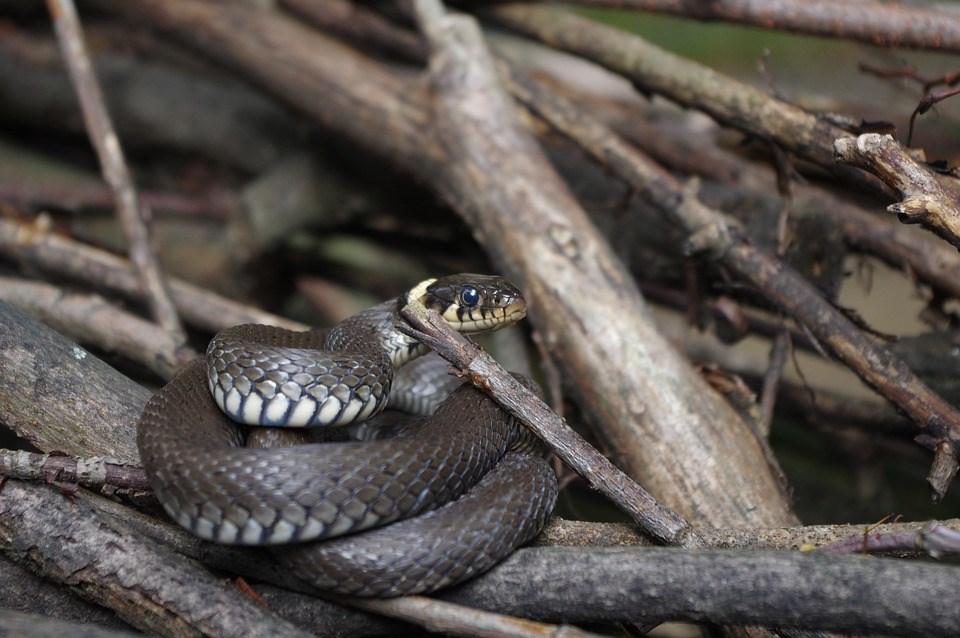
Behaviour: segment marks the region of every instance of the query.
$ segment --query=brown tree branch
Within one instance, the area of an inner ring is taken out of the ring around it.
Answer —
[[[886,210],[897,215],[904,223],[918,223],[944,238],[960,250],[960,207],[957,196],[944,188],[931,171],[909,156],[891,136],[870,133],[854,138],[848,136],[839,138],[835,142],[834,147],[837,161],[861,168],[877,176],[902,198],[901,202],[889,205]]]
[[[107,186],[78,186],[61,185],[51,186],[25,185],[19,184],[0,184],[0,200],[17,206],[38,209],[55,206],[73,209],[90,208],[105,208],[115,205],[112,191]],[[233,215],[237,207],[231,196],[225,192],[214,193],[210,195],[198,196],[185,195],[174,193],[150,191],[140,191],[140,199],[144,204],[152,209],[160,208],[167,212],[186,217],[198,217],[212,219],[227,219]]]
[[[342,604],[400,620],[414,622],[431,632],[468,638],[601,638],[601,634],[585,631],[571,625],[558,626],[516,617],[474,609],[470,607],[437,600],[426,596],[408,596],[382,600],[351,598],[353,599],[336,598]]]
[[[839,38],[863,42],[879,46],[911,48],[955,52],[960,52],[960,15],[943,7],[877,1],[873,0],[854,2],[839,0],[725,0],[718,2],[705,2],[698,0],[575,0],[575,4],[621,8],[662,13],[705,21],[721,21],[804,34]]]
[[[287,9],[300,15],[320,28],[333,30],[349,38],[355,42],[368,44],[373,43],[389,52],[417,62],[425,61],[427,57],[427,49],[423,40],[418,33],[399,28],[372,9],[348,0],[329,0],[319,3],[308,0],[281,0],[280,4]]]
[[[0,219],[0,255],[44,272],[84,283],[94,288],[122,295],[133,300],[144,300],[144,292],[130,262],[105,251],[51,232],[40,222],[24,222],[13,219]],[[306,325],[237,302],[179,279],[170,279],[172,298],[180,315],[190,324],[213,333],[228,327],[248,323],[258,323],[278,326],[293,330],[306,330]]]
[[[167,59],[158,39],[125,29],[122,36],[116,29],[91,23],[88,36],[99,45],[91,52],[100,86],[104,92],[112,122],[125,146],[131,149],[159,149],[198,158],[208,158],[218,165],[253,174],[265,170],[297,145],[303,123],[268,97],[230,78]],[[86,133],[81,113],[55,39],[32,29],[20,28],[11,19],[0,43],[0,89],[5,97],[1,106],[6,124],[74,137]],[[122,50],[104,47],[123,40]]]
[[[176,339],[184,342],[186,337],[166,287],[147,228],[150,213],[139,200],[117,136],[111,122],[85,46],[83,33],[73,0],[47,0],[48,9],[52,16],[64,58],[80,102],[91,140],[97,152],[105,178],[114,193],[119,221],[126,237],[131,260],[134,265],[155,320]]]
[[[835,546],[848,547],[859,542],[860,551],[881,553],[893,549],[900,555],[938,557],[943,555],[960,553],[956,543],[960,533],[960,518],[938,521],[861,524],[816,525],[785,528],[731,529],[717,529],[705,528],[698,531],[710,549],[754,549],[801,550],[824,549]],[[650,546],[651,541],[637,532],[634,526],[620,523],[598,523],[555,518],[548,522],[540,536],[533,542],[532,546],[612,547]],[[883,544],[884,537],[898,538],[896,547]]]
[[[522,548],[486,575],[442,595],[444,599],[539,619],[568,618],[571,622],[617,620],[627,617],[658,622],[669,619],[726,624],[745,624],[912,636],[953,635],[960,631],[960,606],[955,605],[960,566],[815,552],[695,551],[655,547],[647,548]],[[510,597],[503,596],[509,582]]]
[[[796,209],[824,211],[838,220],[846,241],[854,249],[877,257],[894,267],[908,271],[910,275],[938,291],[960,299],[960,252],[931,234],[914,232],[909,227],[836,195],[814,183],[799,182],[793,185],[793,198]],[[596,99],[550,78],[550,86],[585,109],[604,119],[610,127],[653,158],[679,174],[699,175],[707,180],[769,194],[776,186],[776,176],[771,168],[761,163],[747,161],[740,155],[719,147],[715,139],[717,135],[704,136],[701,131],[688,131],[675,127],[666,127],[638,116],[636,109]],[[739,211],[731,211],[731,215],[737,216]]]
[[[430,72],[434,92],[434,128],[449,157],[436,184],[457,205],[496,264],[525,290],[533,319],[553,353],[564,366],[576,398],[633,477],[643,482],[657,497],[693,522],[714,525],[760,525],[795,520],[775,478],[767,471],[762,447],[743,420],[680,358],[655,327],[631,277],[582,210],[519,121],[514,106],[500,84],[499,77],[475,23],[468,17],[447,15],[426,31],[432,50]],[[669,471],[664,469],[663,457],[672,459]]]
[[[683,106],[703,111],[722,124],[738,129],[759,139],[776,143],[782,148],[828,171],[863,184],[862,174],[837,165],[833,158],[833,141],[847,133],[817,116],[776,98],[755,87],[739,81],[698,63],[679,57],[651,44],[640,37],[551,6],[517,3],[483,10],[483,15],[514,31],[595,62],[629,79],[641,92],[659,94]]]
[[[22,451],[0,449],[0,476],[45,483],[60,483],[66,485],[77,485],[97,490],[104,490],[112,493],[119,489],[146,492],[150,487],[143,470],[138,466],[115,463],[103,458],[79,458],[55,454],[39,454]]]
[[[960,554],[960,530],[933,520],[917,531],[889,532],[872,529],[859,535],[854,535],[836,543],[819,548],[822,551],[829,553],[902,552],[921,548],[933,557],[939,557],[950,554]]]

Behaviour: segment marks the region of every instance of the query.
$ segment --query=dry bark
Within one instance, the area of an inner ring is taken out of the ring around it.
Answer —
[[[446,601],[470,601],[471,605],[545,620],[562,616],[576,622],[631,618],[659,622],[666,619],[788,627],[915,636],[950,635],[960,632],[960,608],[956,586],[960,571],[956,566],[815,553],[690,551],[654,547],[626,549],[529,548],[519,550],[483,578],[465,584],[441,595]],[[502,595],[509,585],[511,596]]]
[[[950,550],[950,545],[939,540],[933,531],[945,528],[952,539],[960,538],[960,518],[936,522],[909,522],[853,525],[849,524],[804,526],[788,528],[742,529],[702,529],[699,534],[711,549],[755,549],[810,550],[858,540],[860,545],[853,551],[888,551],[872,542],[880,537],[910,538],[909,547],[898,547],[896,551],[914,556],[956,554],[956,549]],[[548,523],[539,537],[533,542],[533,546],[606,547],[629,546],[650,546],[650,541],[636,532],[633,526],[619,523],[600,523],[566,520],[555,517]]]
[[[16,308],[43,320],[46,324],[78,342],[90,345],[140,363],[152,370],[162,379],[171,379],[178,369],[197,356],[196,352],[166,330],[136,315],[122,310],[100,295],[76,293],[47,283],[0,276],[0,298]]]
[[[175,636],[307,636],[236,590],[225,588],[221,580],[195,563],[160,548],[156,543],[133,532],[121,521],[104,517],[81,501],[74,501],[62,495],[54,487],[7,479],[0,488],[0,547],[9,557],[39,573],[69,586],[86,599],[114,609],[121,618],[138,629],[152,633]]]
[[[68,635],[74,638],[134,638],[142,634],[111,628],[107,628],[85,623],[69,622],[52,618],[50,614],[31,614],[19,613],[3,609],[0,613],[0,631],[3,635],[18,638],[46,638],[52,635]]]
[[[0,554],[0,608],[10,614],[16,612],[30,617],[35,621],[41,617],[73,623],[82,623],[87,627],[94,628],[98,627],[111,631],[129,629],[129,625],[119,620],[112,611],[101,606],[82,600],[60,586],[34,574],[25,567]],[[4,631],[2,623],[0,623],[0,634]]]
[[[44,452],[58,451],[73,456],[102,456],[128,463],[137,461],[139,457],[134,443],[136,423],[150,393],[75,344],[35,320],[20,313],[5,302],[0,301],[0,400],[0,422]]]
[[[138,466],[113,463],[103,458],[76,458],[58,454],[37,454],[20,450],[16,451],[0,449],[0,476],[49,483],[63,483],[65,488],[77,485],[115,493],[116,489],[131,490],[141,492],[148,491],[150,487],[143,470]]]

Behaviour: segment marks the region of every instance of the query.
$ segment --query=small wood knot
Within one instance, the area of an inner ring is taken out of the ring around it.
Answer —
[[[572,260],[578,259],[580,255],[579,243],[573,230],[567,225],[553,223],[549,228],[548,233],[551,239],[563,255]]]

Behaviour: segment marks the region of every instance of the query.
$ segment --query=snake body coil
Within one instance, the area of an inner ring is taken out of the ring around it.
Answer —
[[[500,278],[459,275],[422,283],[403,296],[352,316],[330,331],[293,332],[264,326],[241,326],[219,333],[210,344],[207,360],[192,363],[147,403],[139,424],[138,440],[142,461],[158,499],[173,519],[201,538],[232,544],[285,546],[274,551],[298,576],[322,589],[367,596],[389,596],[431,591],[484,571],[538,533],[553,506],[557,487],[551,468],[539,457],[512,451],[530,442],[498,405],[468,384],[454,391],[432,415],[415,418],[395,440],[306,445],[263,449],[242,447],[246,428],[238,424],[307,427],[342,425],[373,416],[387,405],[396,368],[423,352],[423,346],[394,330],[397,308],[414,299],[434,309],[464,332],[489,331],[518,321],[526,309],[519,291]]]

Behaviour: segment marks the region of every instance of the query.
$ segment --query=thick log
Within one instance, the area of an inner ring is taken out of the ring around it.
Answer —
[[[134,441],[136,424],[149,392],[69,340],[32,318],[16,310],[4,301],[0,301],[0,422],[45,452],[57,451],[77,457],[104,456],[123,462],[138,462],[139,458]]]
[[[598,549],[549,548],[521,549],[484,577],[460,586],[441,597],[454,602],[469,600],[471,605],[544,620],[561,616],[570,622],[634,619],[703,621],[912,636],[955,635],[960,631],[960,595],[955,588],[960,572],[957,566],[813,553],[692,551],[654,548]]]
[[[224,587],[222,580],[192,561],[175,554],[133,531],[120,520],[104,517],[88,505],[59,494],[55,487],[7,479],[0,489],[0,548],[7,556],[41,574],[69,586],[88,600],[113,608],[120,617],[138,629],[159,635],[178,636],[302,636],[306,635],[238,591]]]

